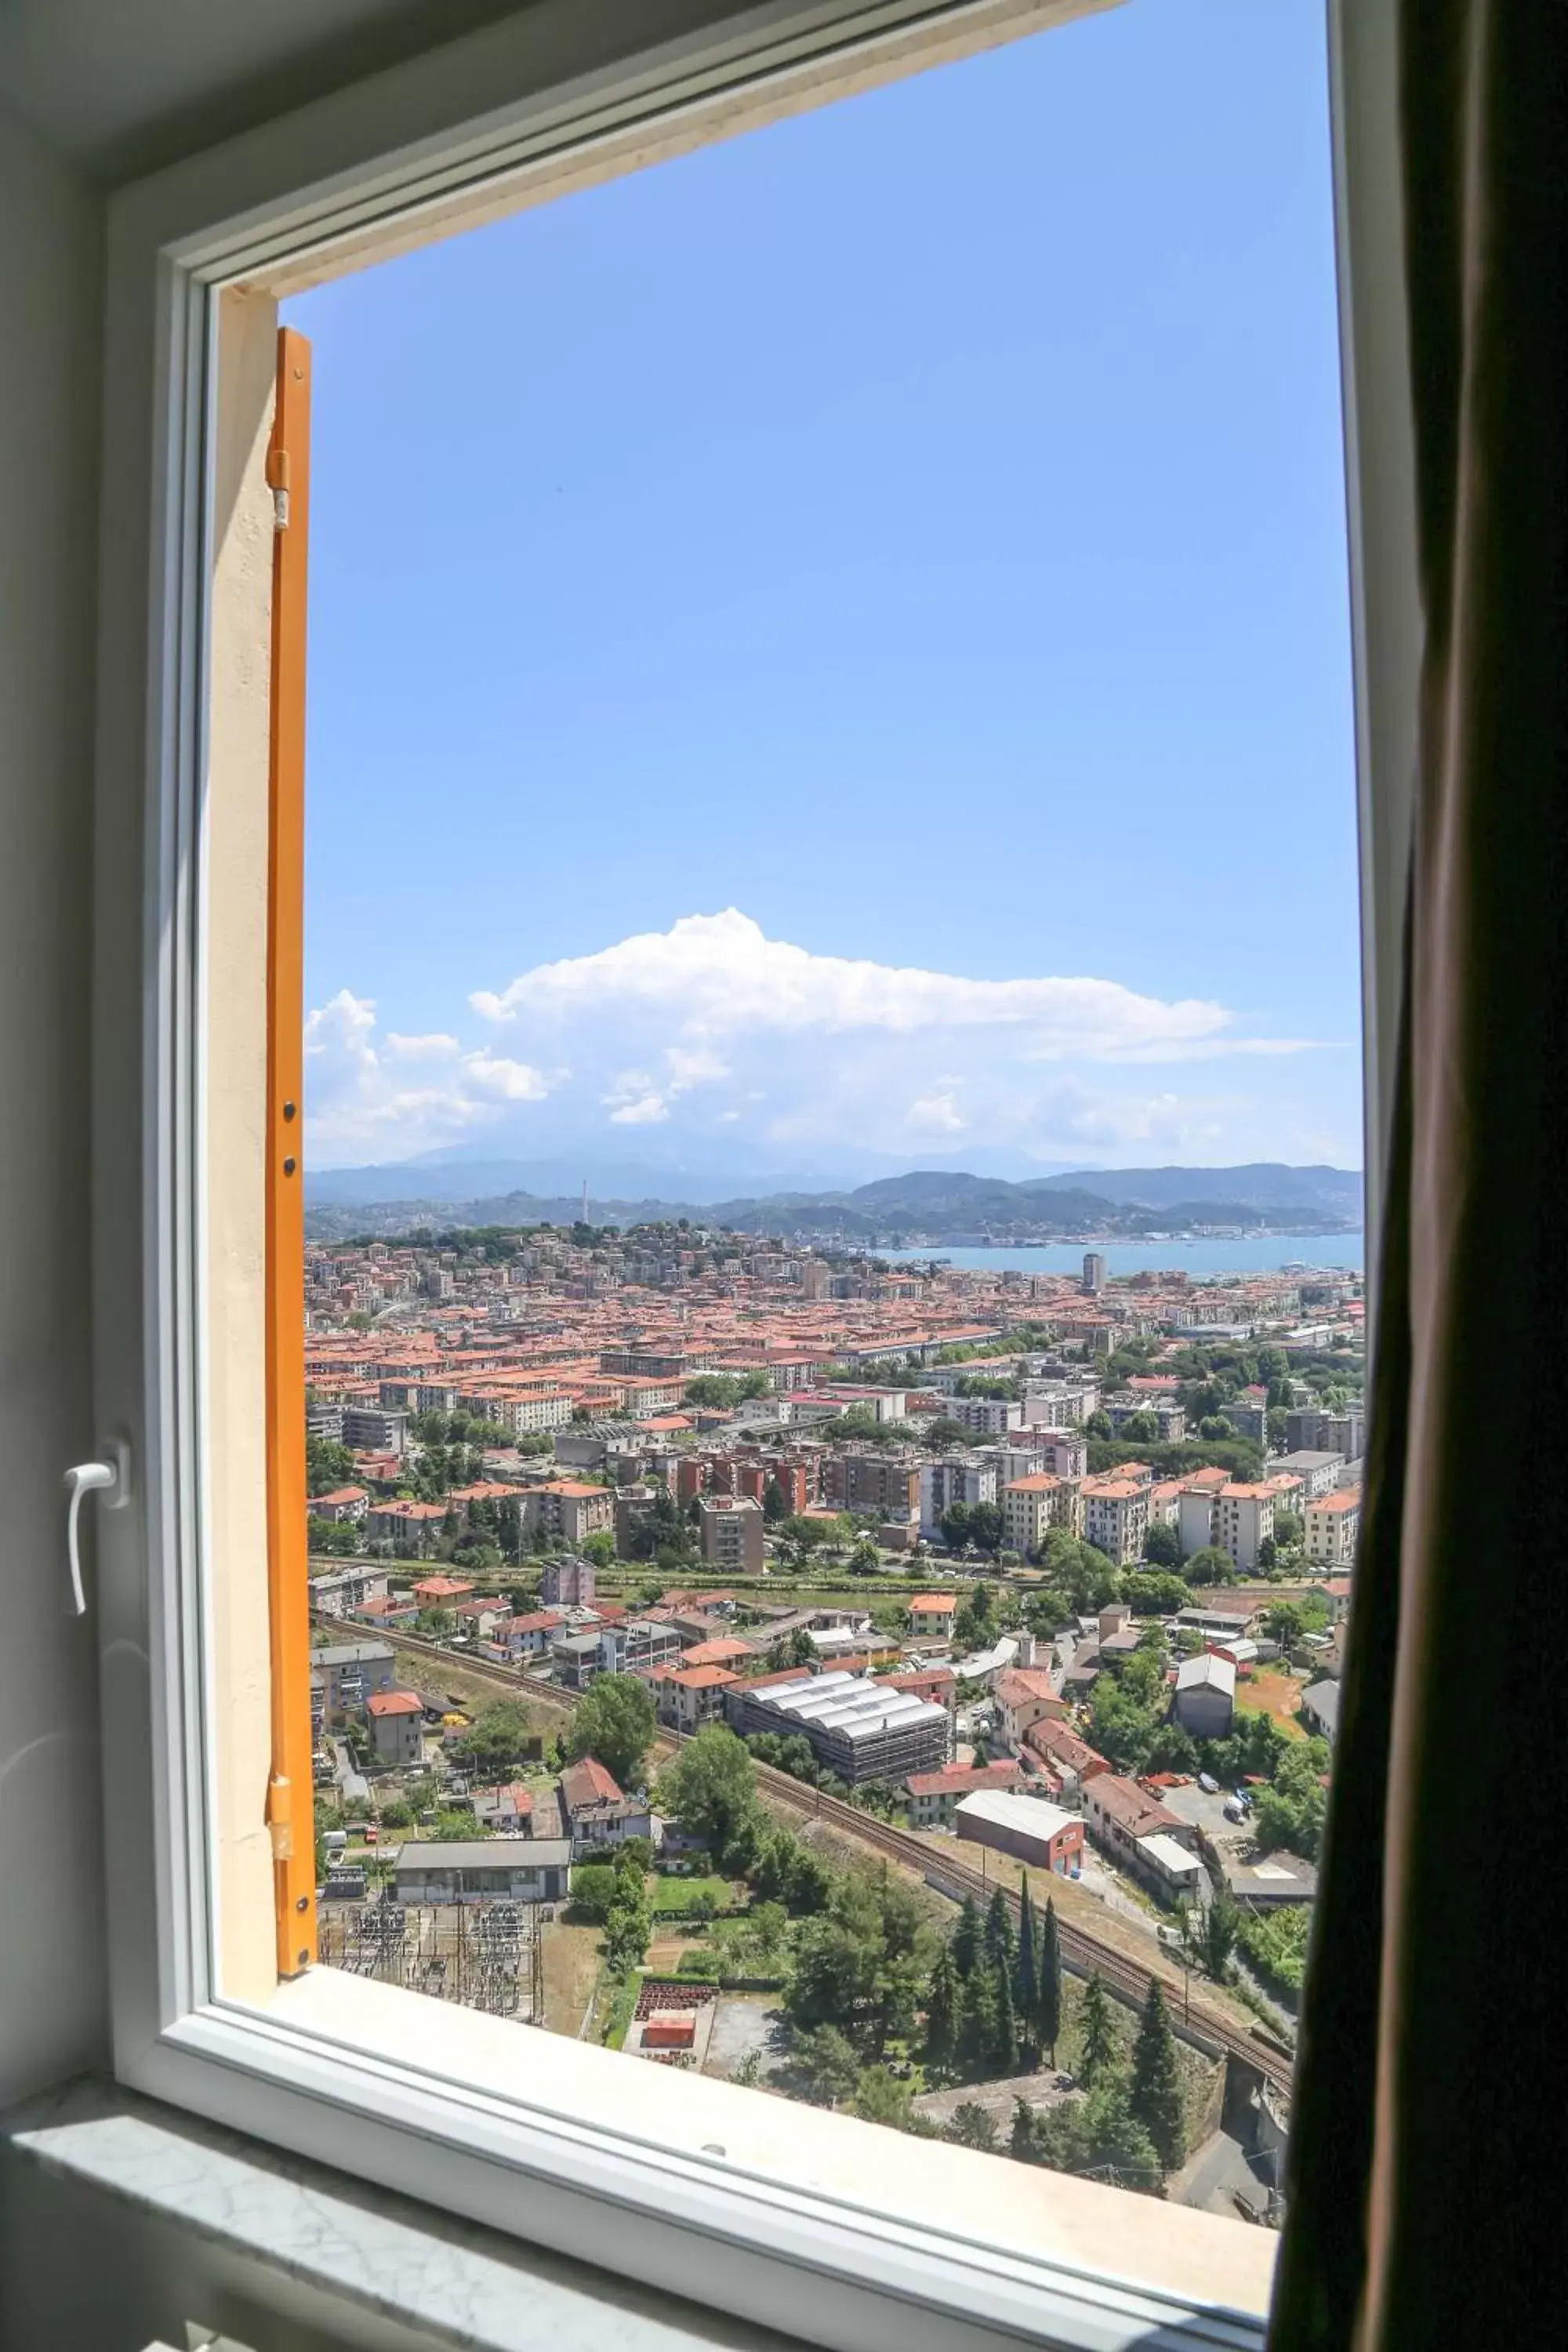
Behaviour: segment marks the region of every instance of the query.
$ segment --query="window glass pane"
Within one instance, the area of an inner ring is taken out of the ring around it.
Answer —
[[[306,1329],[321,1960],[695,2074],[1226,2214],[1271,2219],[1358,1516],[1363,1382],[1360,1012],[1342,467],[1322,12],[1306,0],[1142,0],[618,179],[293,299],[314,366],[305,992]]]

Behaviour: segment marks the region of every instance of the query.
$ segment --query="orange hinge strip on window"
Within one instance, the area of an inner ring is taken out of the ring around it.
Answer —
[[[280,1977],[295,1976],[316,1958],[316,1924],[305,1444],[303,1173],[302,1170],[303,845],[310,352],[305,339],[285,328],[279,334],[275,417],[266,471],[274,499],[269,761],[266,1203],[268,1518],[272,1754],[267,1809],[274,1860],[278,1964]]]

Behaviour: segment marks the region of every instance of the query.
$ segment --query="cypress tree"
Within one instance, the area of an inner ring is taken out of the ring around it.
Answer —
[[[1021,1874],[1019,1930],[1013,1984],[1013,2000],[1021,2037],[1026,2044],[1033,2044],[1036,2038],[1034,2030],[1038,1991],[1038,1970],[1035,1909],[1026,1873]]]
[[[1015,1935],[1010,1914],[1002,1890],[998,1887],[992,1895],[984,1924],[984,1948],[987,1958],[994,1964],[1000,1964],[1011,1974],[1015,1950]]]
[[[1180,2072],[1174,2039],[1159,1982],[1152,1979],[1134,2051],[1129,2106],[1131,2116],[1146,2129],[1163,2167],[1168,2171],[1179,2166],[1185,2152],[1186,2132]]]
[[[967,1980],[973,1973],[981,1951],[981,1921],[973,1897],[965,1895],[959,1918],[951,1939],[952,1955],[959,1976]]]
[[[1040,2046],[1050,2051],[1050,2062],[1054,2068],[1061,2024],[1062,1999],[1061,1963],[1058,1925],[1053,1899],[1047,1896],[1039,1938],[1039,1951],[1035,2004],[1033,2013],[1034,2032]]]
[[[928,2063],[940,2069],[950,2067],[956,2053],[961,2022],[962,1982],[950,1947],[943,1947],[937,1956],[927,1994],[926,2038]]]
[[[998,2029],[995,1971],[991,1966],[978,1965],[963,1983],[960,2020],[959,2050],[965,2064],[977,2070],[991,2063]]]
[[[1108,1998],[1098,1970],[1090,1976],[1085,1993],[1083,2014],[1083,2041],[1079,2070],[1079,2079],[1089,2087],[1113,2064],[1116,2053]]]
[[[1017,2021],[1014,2001],[1009,1967],[1005,1959],[994,1963],[995,2025],[991,2057],[995,2073],[1005,2076],[1016,2074],[1019,2064]]]

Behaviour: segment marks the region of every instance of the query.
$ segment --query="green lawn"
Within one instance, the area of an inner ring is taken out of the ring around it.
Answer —
[[[733,1890],[731,1881],[718,1876],[677,1876],[660,1875],[654,1882],[653,1908],[656,1915],[678,1915],[688,1911],[700,1896],[706,1895],[717,1909],[726,1909],[733,1900]]]

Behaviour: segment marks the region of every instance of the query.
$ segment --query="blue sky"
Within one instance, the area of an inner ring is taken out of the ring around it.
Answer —
[[[1352,744],[1326,89],[1320,0],[1132,0],[1099,16],[729,142],[348,278],[288,306],[315,347],[308,866],[309,1106],[317,1165],[455,1150],[830,1171],[855,1159],[994,1167],[1361,1159]]]

